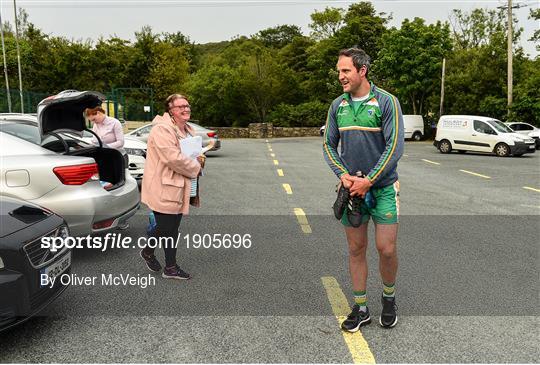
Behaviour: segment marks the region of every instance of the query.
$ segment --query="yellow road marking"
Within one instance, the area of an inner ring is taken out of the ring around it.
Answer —
[[[290,185],[288,184],[282,184],[282,185],[284,189],[288,195],[292,195],[292,189]]]
[[[531,187],[525,186],[522,188],[529,190],[537,192],[540,192],[540,189],[533,188]]]
[[[275,157],[275,154],[273,153],[270,154],[271,157]]]
[[[459,171],[470,174],[476,176],[481,177],[486,179],[490,179],[490,176],[488,176],[480,174],[466,170],[464,170],[460,169]]]
[[[274,165],[277,165],[275,166],[279,165],[279,164],[278,160],[273,160]]]
[[[313,233],[312,232],[312,231],[304,211],[300,208],[294,208],[294,212],[297,218],[298,222],[301,227],[303,232],[307,234]]]
[[[339,325],[345,319],[350,310],[347,300],[337,281],[334,277],[322,277],[321,279],[324,286],[334,314],[338,320]],[[353,333],[342,331],[339,328],[342,334],[352,356],[353,363],[371,364],[375,364],[375,359],[370,349],[368,344],[360,331]]]
[[[433,164],[438,165],[440,165],[440,163],[425,159],[422,159],[422,161]]]
[[[278,176],[279,176],[283,177],[284,175],[283,170],[281,169],[277,169]]]

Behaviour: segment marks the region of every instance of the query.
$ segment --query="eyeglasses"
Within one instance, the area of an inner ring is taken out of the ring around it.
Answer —
[[[188,105],[180,105],[171,107],[171,109],[178,108],[181,110],[190,109],[191,109],[191,107],[188,103]]]

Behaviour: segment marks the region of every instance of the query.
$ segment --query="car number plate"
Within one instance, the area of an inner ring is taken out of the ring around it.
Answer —
[[[536,148],[535,147],[534,145],[531,145],[527,148],[532,149]]]
[[[40,270],[40,274],[46,274],[49,278],[49,283],[52,279],[57,277],[70,267],[71,263],[71,253],[69,250],[66,255],[56,262],[51,265]],[[48,284],[44,285],[41,285],[41,287],[47,286]],[[41,284],[41,279],[40,282]]]

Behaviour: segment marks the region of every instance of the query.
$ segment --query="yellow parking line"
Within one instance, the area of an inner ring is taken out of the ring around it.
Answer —
[[[284,189],[288,195],[292,195],[292,189],[290,185],[288,184],[282,184],[282,185]]]
[[[273,162],[275,166],[276,164],[276,166],[280,164],[279,163],[277,159],[276,161],[274,158]]]
[[[422,159],[422,161],[433,164],[438,165],[440,165],[440,163],[425,159]]]
[[[339,325],[343,321],[350,310],[347,300],[337,281],[334,277],[322,277],[321,279],[334,314],[338,320]],[[375,359],[370,349],[368,344],[360,331],[353,333],[342,331],[337,328],[342,334],[352,356],[353,363],[371,364],[375,364]]]
[[[307,234],[311,234],[312,232],[311,228],[308,221],[304,211],[300,208],[294,208],[294,212],[297,218],[298,222],[301,227],[303,232]]]
[[[459,171],[470,174],[476,176],[481,177],[486,179],[490,179],[492,177],[484,175],[473,172],[466,170],[464,170],[460,169]]]
[[[275,154],[273,153],[270,154],[271,157],[275,157]]]
[[[540,192],[540,189],[533,188],[531,187],[525,186],[522,188],[529,190],[537,192]]]
[[[281,169],[277,169],[278,176],[279,176],[283,177],[284,175],[283,170]]]

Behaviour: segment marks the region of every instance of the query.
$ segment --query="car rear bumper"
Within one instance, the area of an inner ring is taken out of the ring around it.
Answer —
[[[116,189],[108,191],[102,188],[98,181],[89,182],[81,186],[66,186],[56,189],[41,197],[31,201],[45,207],[64,218],[68,224],[71,235],[75,236],[95,233],[116,228],[117,225],[134,214],[130,214],[137,209],[140,203],[140,195],[137,182],[132,176],[127,176],[124,185]],[[115,223],[104,229],[94,229],[93,226],[96,222],[101,222],[108,219],[115,219]]]

